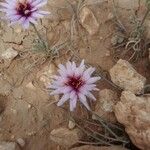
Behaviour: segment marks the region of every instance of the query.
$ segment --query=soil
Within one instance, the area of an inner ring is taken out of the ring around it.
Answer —
[[[51,75],[55,73],[57,68],[58,63],[65,63],[67,60],[74,59],[80,62],[81,59],[85,59],[87,63],[96,67],[99,66],[103,70],[108,71],[115,63],[114,57],[113,53],[115,49],[112,45],[111,40],[114,35],[118,32],[117,23],[114,18],[109,18],[110,14],[113,14],[113,10],[112,3],[106,0],[99,1],[88,1],[92,4],[88,5],[96,17],[100,25],[99,30],[96,34],[91,36],[77,21],[74,23],[75,29],[73,37],[73,46],[68,45],[63,47],[60,52],[59,57],[51,61],[50,57],[47,58],[45,54],[36,42],[38,39],[31,25],[29,30],[24,31],[20,26],[9,27],[7,21],[0,21],[0,54],[10,47],[16,50],[18,54],[8,67],[4,67],[3,64],[0,64],[0,110],[1,114],[0,125],[0,141],[15,141],[19,138],[23,138],[26,143],[23,150],[57,150],[64,149],[51,141],[49,136],[51,131],[53,129],[67,124],[68,120],[66,111],[56,106],[55,103],[58,97],[53,97],[49,95],[49,91],[45,88],[44,83],[41,77],[43,70],[47,67],[53,68]],[[71,24],[74,8],[76,11],[78,0],[71,0],[69,5],[66,0],[48,0],[48,6],[45,8],[50,11],[51,15],[39,22],[37,29],[45,40],[45,32],[47,36],[49,45],[54,46],[63,43],[70,38],[70,27],[72,28]],[[133,10],[129,10],[124,8],[116,7],[118,16],[120,20],[125,26],[129,34],[131,30],[130,18],[133,16]],[[147,65],[148,57],[143,58],[138,60],[137,63],[133,63],[137,71],[147,78],[149,83],[149,73]],[[107,88],[116,89],[103,80],[98,83],[98,87],[101,89]],[[143,17],[145,10],[143,5],[138,7],[138,15]],[[78,57],[72,57],[71,53]],[[33,48],[36,43],[37,47]],[[120,50],[124,49],[122,46]]]

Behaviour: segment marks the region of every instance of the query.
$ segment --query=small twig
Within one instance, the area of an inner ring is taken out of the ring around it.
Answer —
[[[117,135],[107,126],[101,118],[101,117],[96,114],[96,113],[91,111],[91,113],[95,115],[97,119],[108,132],[110,132],[110,134],[111,134],[117,139],[119,139]]]
[[[74,122],[78,128],[82,130],[83,132],[89,136],[90,136],[94,139],[100,142],[100,144],[104,144],[109,146],[113,145],[109,143],[100,139],[94,135],[90,133],[87,131],[77,123],[76,122],[72,117],[73,116],[70,116],[70,120]]]
[[[88,128],[89,130],[95,134],[96,134],[101,137],[108,140],[117,142],[128,143],[128,141],[124,141],[126,140],[112,138],[102,134],[95,131],[90,128]]]
[[[89,145],[98,145],[102,143],[100,142],[93,142],[83,141],[79,140],[78,143]]]

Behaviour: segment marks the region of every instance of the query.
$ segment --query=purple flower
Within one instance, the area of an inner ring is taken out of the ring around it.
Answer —
[[[6,13],[6,19],[10,20],[11,22],[11,24],[19,23],[26,29],[28,28],[30,23],[34,24],[38,23],[35,21],[39,18],[43,18],[42,17],[49,14],[49,12],[40,10],[40,7],[45,6],[43,5],[47,4],[47,0],[5,0],[5,3],[0,3],[0,5],[3,7],[0,10],[1,11]]]
[[[84,64],[84,60],[83,60],[78,68],[74,62],[67,62],[65,66],[61,64],[59,66],[59,71],[58,69],[59,74],[58,76],[54,76],[54,79],[51,85],[50,84],[50,88],[54,90],[51,94],[52,95],[62,94],[62,96],[57,105],[59,106],[63,105],[68,99],[70,102],[70,111],[72,111],[75,109],[78,99],[89,111],[90,109],[90,108],[87,102],[87,97],[93,100],[97,100],[96,99],[92,93],[90,92],[94,90],[98,90],[96,87],[95,82],[101,79],[99,78],[101,77],[91,77],[92,74],[95,70],[95,68],[91,67],[87,69],[86,69]]]

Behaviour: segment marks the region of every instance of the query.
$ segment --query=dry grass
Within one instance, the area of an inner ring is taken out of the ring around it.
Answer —
[[[124,128],[119,124],[113,124],[103,119],[99,116],[93,112],[90,112],[90,113],[95,115],[97,119],[97,121],[95,121],[91,119],[80,119],[79,117],[71,116],[70,117],[70,121],[71,119],[82,132],[83,130],[83,134],[84,132],[86,136],[82,139],[78,142],[81,144],[100,145],[98,146],[103,145],[109,146],[114,145],[121,145],[125,147],[126,146],[130,143],[130,141],[124,130]]]
[[[147,41],[149,40],[145,38],[145,30],[144,23],[149,14],[150,10],[150,8],[148,4],[147,6],[147,10],[144,15],[142,20],[139,20],[138,16],[134,15],[133,15],[132,19],[133,27],[132,32],[131,30],[130,34],[127,34],[127,30],[122,23],[119,18],[117,14],[115,3],[114,1],[114,7],[116,19],[117,23],[116,22],[117,27],[121,30],[124,36],[125,40],[120,44],[119,44],[113,48],[115,48],[114,55],[114,60],[116,61],[120,58],[127,58],[129,62],[136,62],[141,58],[145,57],[148,51],[147,47],[150,41]],[[118,47],[120,49],[122,47],[124,47],[124,50],[122,51],[118,51]]]

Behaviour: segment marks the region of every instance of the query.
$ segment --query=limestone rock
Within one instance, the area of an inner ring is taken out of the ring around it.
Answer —
[[[127,150],[127,149],[120,146],[108,146],[110,147],[104,146],[94,146],[84,145],[86,146],[82,146],[77,148],[70,149],[73,150]]]
[[[69,147],[77,143],[78,141],[82,136],[82,135],[81,131],[77,129],[71,130],[67,129],[69,128],[62,128],[64,127],[52,130],[51,134],[50,135],[51,140],[62,146],[67,147]]]
[[[115,16],[114,14],[110,12],[107,17],[107,21],[112,20],[116,17]]]
[[[25,145],[25,141],[21,138],[18,138],[17,141],[18,144],[22,147],[26,146]]]
[[[122,91],[121,101],[117,103],[117,104],[115,107],[115,114],[117,118],[118,121],[124,125],[129,136],[133,143],[139,148],[145,150],[149,150],[150,148],[150,96],[141,97],[137,97],[136,95],[129,91],[124,91],[123,93]]]
[[[124,41],[124,37],[118,34],[114,35],[111,39],[111,44],[114,46],[118,45],[116,44],[120,44]]]
[[[68,127],[70,130],[74,129],[76,125],[75,124],[73,121],[69,120]]]
[[[12,142],[2,142],[1,140],[0,145],[0,150],[20,150],[20,149],[16,143]]]
[[[138,73],[136,71],[128,61],[120,59],[115,66],[114,66],[110,69],[110,73],[111,79],[115,84],[119,86],[125,90],[128,90],[133,92],[134,93],[140,93],[141,91],[144,87],[146,80],[147,79]]]
[[[5,68],[6,67],[8,67],[13,59],[18,55],[18,52],[16,51],[12,48],[9,48],[1,54],[0,59],[4,61]]]
[[[95,109],[95,113],[99,116],[100,116],[108,121],[115,122],[116,122],[116,118],[113,111],[113,108],[116,103],[118,99],[117,94],[113,91],[109,89],[105,89],[101,91],[100,90],[99,96],[99,100],[97,102]],[[96,116],[93,114],[92,118],[96,120]]]
[[[97,33],[99,28],[99,24],[95,16],[91,10],[87,7],[83,7],[80,12],[79,16],[79,20],[81,24],[87,31],[90,35],[93,35]]]

